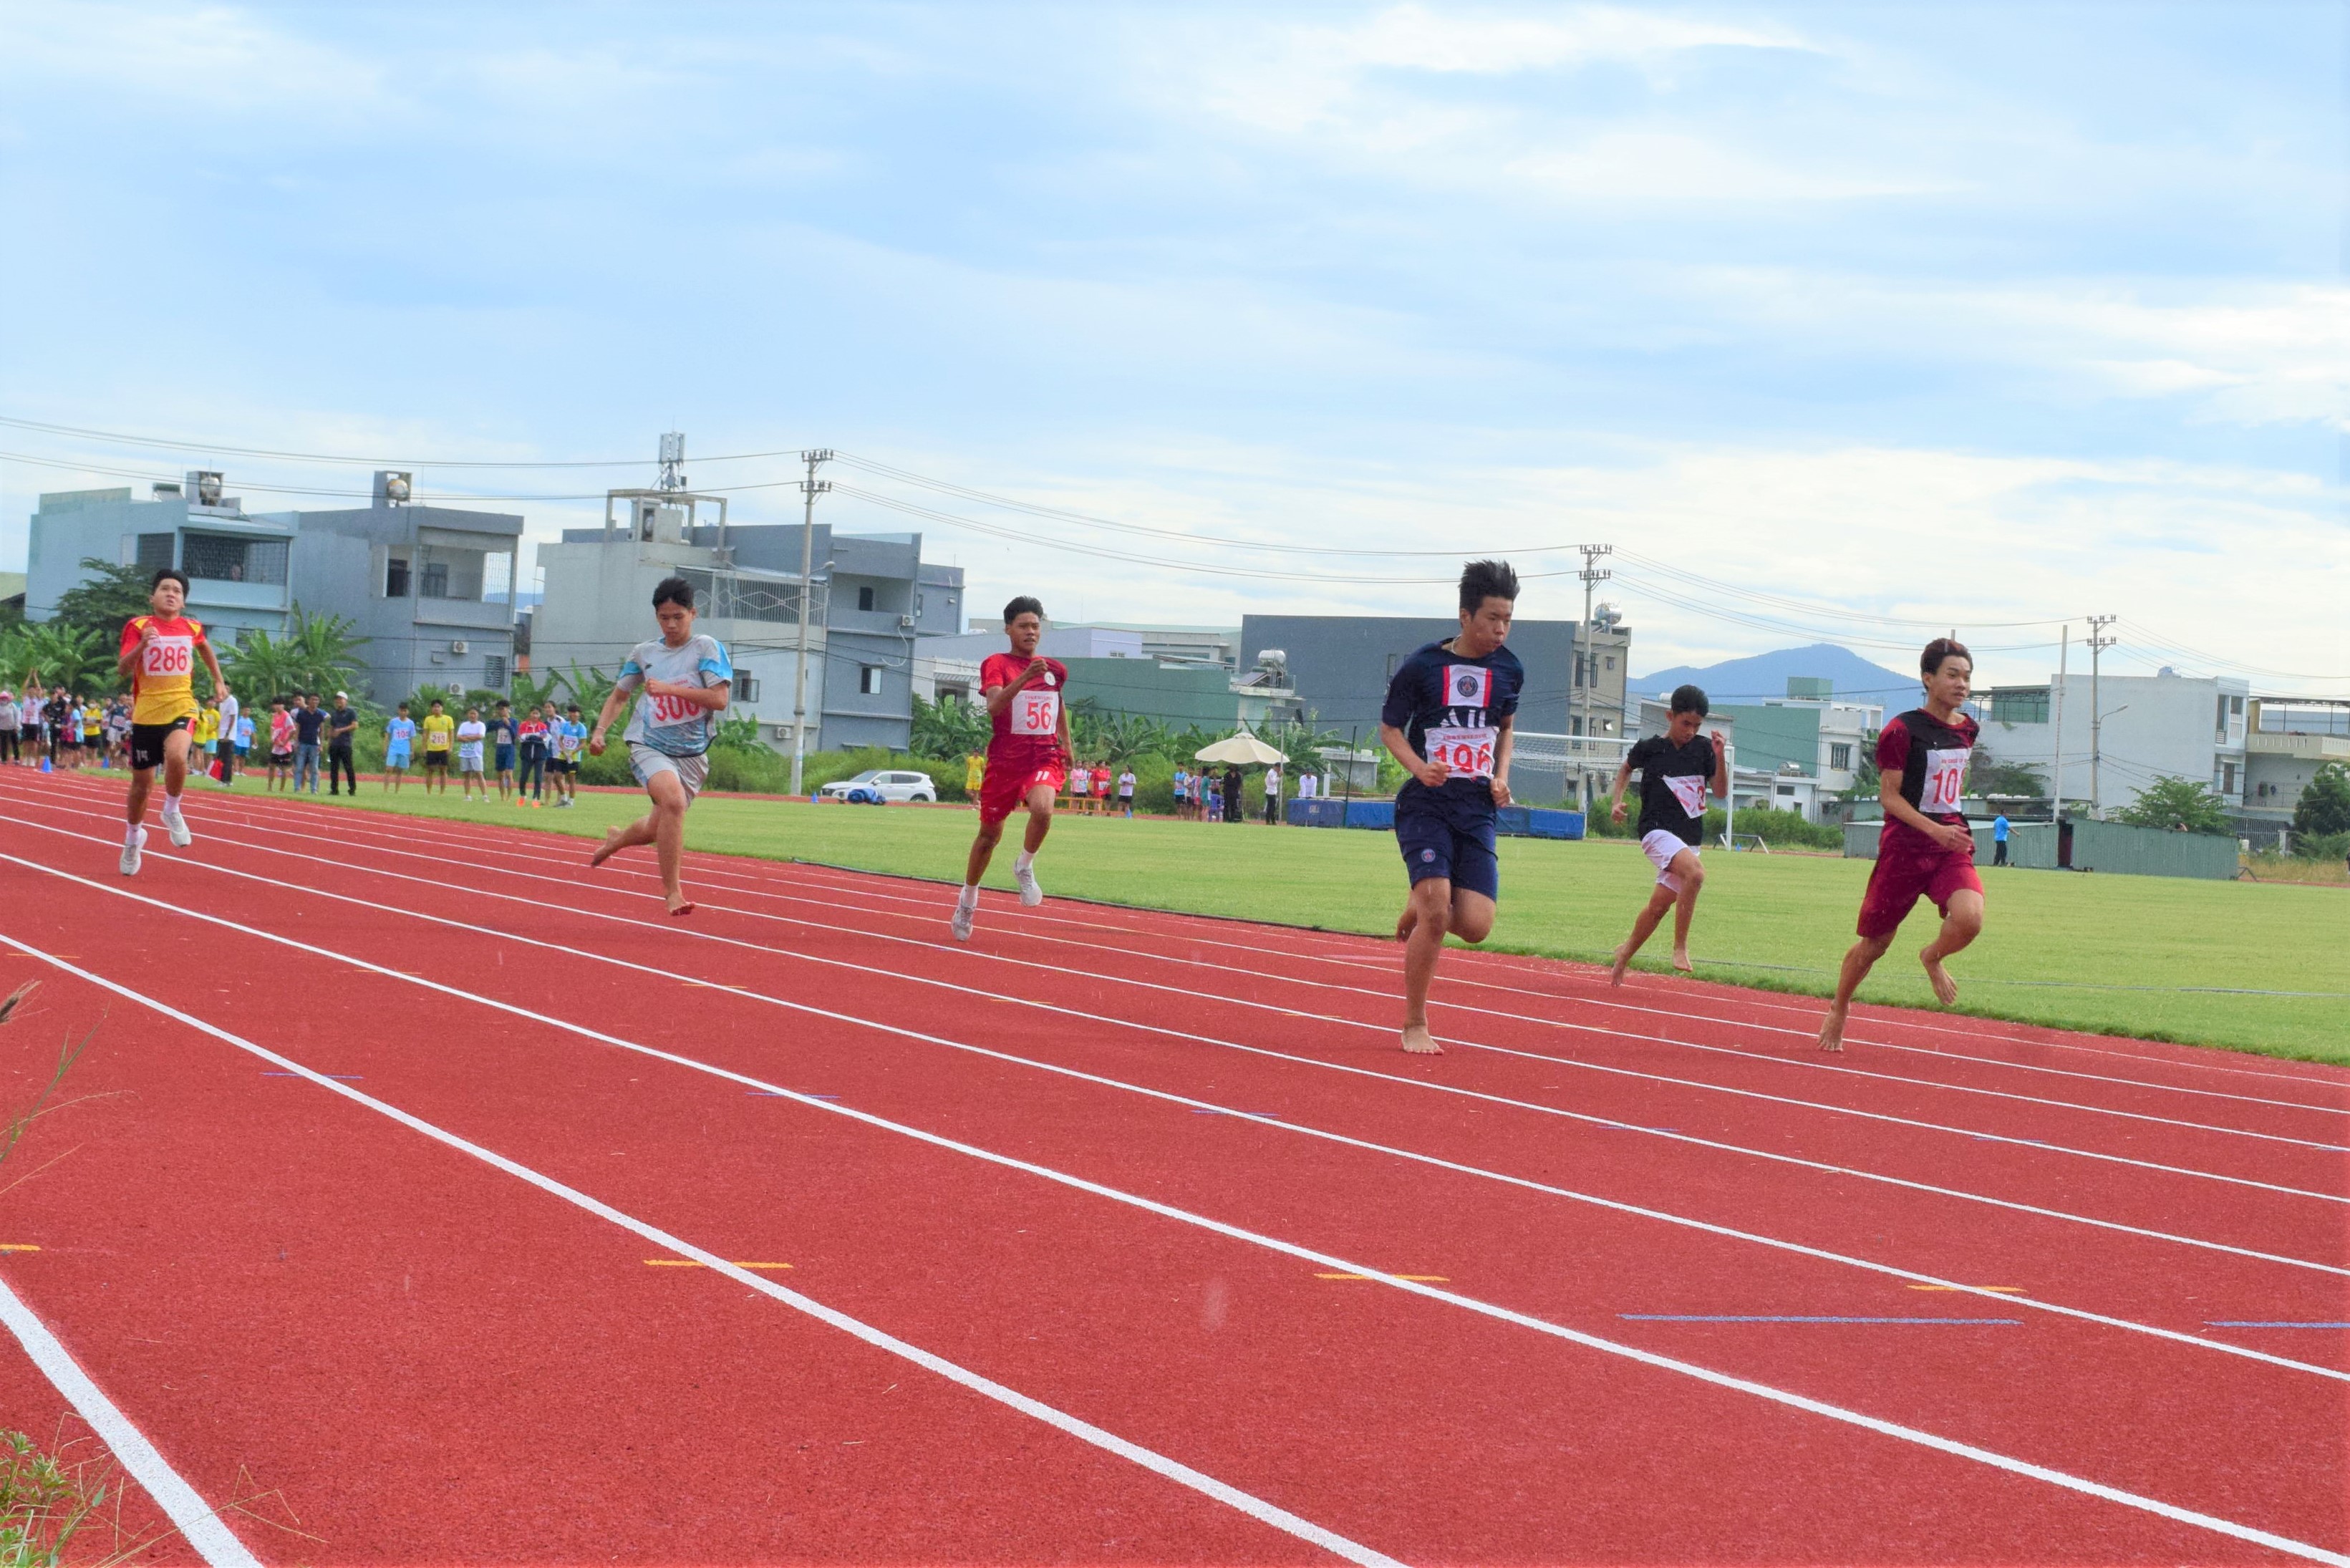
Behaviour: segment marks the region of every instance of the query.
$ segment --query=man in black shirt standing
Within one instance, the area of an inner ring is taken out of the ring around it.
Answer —
[[[1719,730],[1704,737],[1698,733],[1710,708],[1705,692],[1686,683],[1671,693],[1668,733],[1642,738],[1629,750],[1615,779],[1611,818],[1620,824],[1626,817],[1625,789],[1633,771],[1643,774],[1639,822],[1640,846],[1657,869],[1656,886],[1626,941],[1615,950],[1612,982],[1620,985],[1629,962],[1656,929],[1669,908],[1676,912],[1672,967],[1682,973],[1694,972],[1687,947],[1695,903],[1704,879],[1700,855],[1708,793],[1725,799],[1729,792],[1728,760]]]
[[[348,702],[348,693],[338,691],[335,695],[335,706],[328,715],[328,794],[336,794],[338,776],[348,785],[348,792],[355,796],[357,793],[354,762],[354,747],[359,713]]]

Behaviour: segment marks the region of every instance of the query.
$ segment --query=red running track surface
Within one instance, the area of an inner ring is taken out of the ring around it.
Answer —
[[[1430,1064],[1392,1051],[1393,952],[1387,945],[1055,902],[1032,912],[991,897],[970,950],[944,939],[944,889],[834,871],[695,856],[696,918],[663,921],[641,862],[588,875],[576,842],[526,832],[361,816],[286,801],[192,800],[198,845],[116,877],[117,797],[99,782],[0,774],[6,979],[43,974],[43,1027],[105,1019],[76,1087],[100,1094],[40,1134],[59,1161],[5,1278],[199,1491],[274,1487],[317,1542],[237,1525],[264,1562],[1321,1561],[1336,1552],[1418,1562],[2073,1562],[2332,1560],[2345,1550],[2342,1332],[2211,1326],[2344,1317],[2345,1080],[2324,1070],[1872,1010],[1866,1049],[1835,1068],[1803,1062],[1789,999],[1666,984],[1610,995],[1574,968],[1454,954],[1440,993],[1439,1030],[1465,1046]],[[647,1241],[622,1220],[762,1270],[756,1275],[1061,1415],[1059,1427]],[[593,1213],[516,1172],[611,1207]]]

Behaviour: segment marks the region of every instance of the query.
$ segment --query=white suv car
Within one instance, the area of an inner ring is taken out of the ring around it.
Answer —
[[[826,784],[819,793],[819,799],[849,803],[877,805],[894,802],[935,802],[938,797],[934,782],[928,774],[909,771],[867,770],[849,778]]]

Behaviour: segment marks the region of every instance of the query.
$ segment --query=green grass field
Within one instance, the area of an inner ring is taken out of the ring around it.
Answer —
[[[1988,869],[1989,919],[1984,936],[1951,966],[1964,991],[1960,1011],[1989,1017],[2216,1045],[2319,1061],[2350,1061],[2350,894],[2335,888]],[[1390,835],[1369,832],[1062,817],[1039,866],[1048,892],[1170,909],[1363,932],[1391,930],[1405,883]],[[1850,933],[1868,863],[1819,856],[1715,853],[1691,945],[1703,977],[1825,995]],[[691,847],[780,859],[801,859],[940,879],[958,879],[975,819],[962,808],[816,806],[712,794],[696,803],[688,823]],[[1622,937],[1653,880],[1646,861],[1629,842],[1503,840],[1503,906],[1490,949],[1587,960],[1603,958]],[[520,810],[379,792],[370,780],[358,805],[590,836],[643,809],[635,794],[587,792],[575,810]],[[1934,913],[1923,905],[1862,993],[1865,1001],[1926,1006],[1930,997],[1911,953],[1929,937]],[[1009,886],[1010,849],[1000,850],[990,882]],[[1659,969],[1669,944],[1660,934],[1641,966]],[[262,794],[256,784],[240,779],[238,794]]]

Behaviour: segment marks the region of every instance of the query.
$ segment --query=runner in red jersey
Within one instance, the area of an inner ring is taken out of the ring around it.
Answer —
[[[1979,727],[1961,709],[1970,692],[1971,658],[1964,644],[1939,638],[1925,648],[1920,661],[1926,704],[1895,718],[1881,731],[1876,753],[1885,818],[1877,856],[1856,923],[1859,939],[1844,958],[1835,995],[1818,1038],[1821,1050],[1841,1051],[1846,1015],[1855,992],[1921,896],[1931,898],[1943,916],[1940,930],[1918,956],[1939,1001],[1947,1007],[1956,1002],[1959,990],[1942,962],[1971,943],[1982,927],[1985,891],[1974,866],[1975,842],[1959,808],[1966,770]]]
[[[1065,778],[1071,753],[1066,697],[1067,671],[1060,662],[1035,655],[1045,628],[1040,601],[1025,596],[1013,599],[1005,607],[1005,627],[1011,650],[989,656],[983,665],[980,682],[993,728],[980,793],[980,827],[967,859],[966,877],[951,920],[956,940],[969,940],[977,907],[979,885],[1002,834],[1003,823],[1018,808],[1028,812],[1023,847],[1013,867],[1023,905],[1034,907],[1044,900],[1032,864],[1050,828],[1055,797]]]

